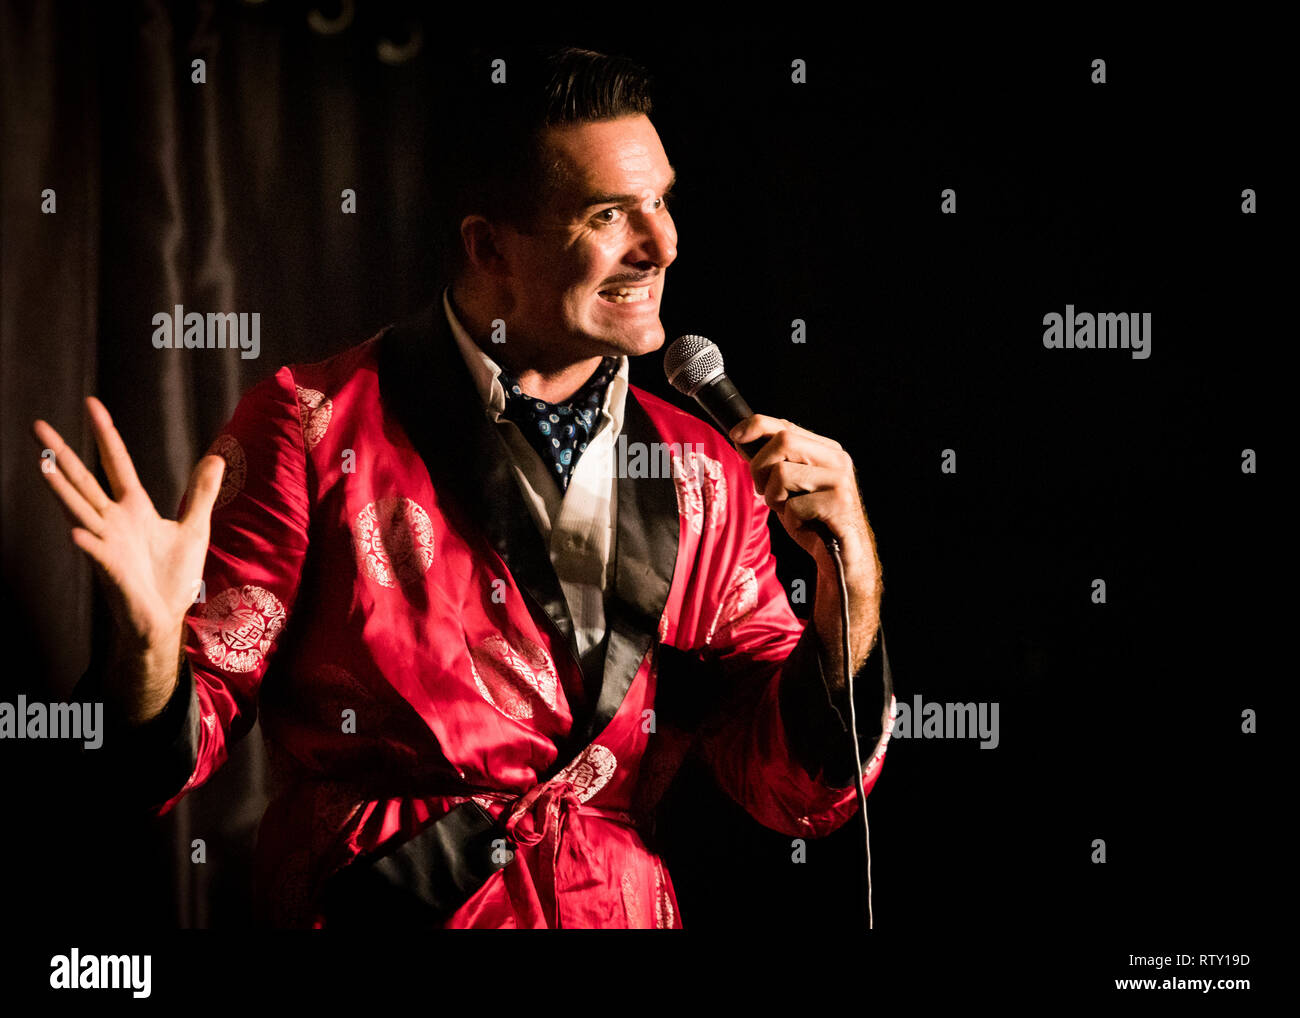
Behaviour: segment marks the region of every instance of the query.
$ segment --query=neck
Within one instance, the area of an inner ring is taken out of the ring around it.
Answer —
[[[548,357],[524,337],[511,334],[505,344],[489,344],[486,338],[492,331],[492,321],[501,315],[489,313],[488,308],[502,308],[502,303],[462,280],[452,285],[449,295],[453,310],[475,344],[487,354],[514,374],[522,391],[528,395],[550,403],[562,402],[572,397],[600,365],[602,357],[597,355],[575,359],[561,355]]]

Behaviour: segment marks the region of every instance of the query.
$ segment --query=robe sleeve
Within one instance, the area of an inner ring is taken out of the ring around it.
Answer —
[[[175,691],[163,711],[144,725],[132,727],[110,709],[105,710],[105,733],[101,749],[83,752],[118,802],[155,815],[165,814],[190,790],[204,784],[228,758],[230,746],[249,731],[255,721],[259,686],[297,595],[308,542],[309,504],[306,450],[293,375],[287,367],[248,391],[210,449],[227,460],[222,485],[212,516],[201,599],[186,614],[183,653]],[[76,697],[82,700],[102,699],[103,668],[90,670],[77,685]],[[185,511],[183,497],[177,515]]]
[[[825,836],[840,826],[856,809],[852,739],[849,731],[847,695],[833,701],[823,670],[823,651],[814,627],[797,619],[776,574],[767,525],[769,511],[760,498],[736,499],[746,505],[736,523],[744,528],[743,549],[730,574],[730,583],[716,611],[702,657],[720,677],[722,705],[697,731],[697,749],[722,789],[765,827],[793,835]],[[881,643],[878,638],[868,661],[854,678],[860,748],[865,759],[864,792],[869,792],[877,779],[884,752],[875,748],[883,725],[884,687]]]
[[[105,706],[102,745],[94,750],[81,748],[82,763],[96,788],[96,794],[122,808],[144,813],[167,799],[181,788],[195,768],[199,721],[198,702],[193,676],[187,656],[180,663],[177,685],[168,703],[158,715],[143,725],[132,726],[113,706],[114,701],[105,694],[103,664],[94,665],[82,676],[72,697],[79,702],[103,702]]]

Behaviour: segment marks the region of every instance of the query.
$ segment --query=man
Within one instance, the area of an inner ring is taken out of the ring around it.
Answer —
[[[497,104],[476,108],[487,145],[467,144],[455,211],[457,264],[450,284],[426,312],[320,364],[287,366],[249,391],[195,472],[177,523],[156,515],[103,406],[88,401],[112,495],[110,499],[48,424],[34,426],[60,468],[46,477],[76,524],[71,535],[104,576],[117,623],[111,666],[84,679],[81,697],[104,696],[117,715],[115,781],[130,783],[158,814],[209,778],[260,710],[272,772],[272,800],[259,832],[254,891],[262,920],[278,926],[333,927],[382,922],[431,927],[680,927],[676,894],[654,845],[653,809],[687,751],[699,751],[722,787],[760,822],[795,836],[825,836],[856,811],[852,750],[833,698],[844,704],[839,585],[826,549],[806,524],[819,519],[840,541],[848,590],[854,670],[867,661],[878,630],[881,573],[850,460],[837,443],[777,419],[754,416],[731,438],[767,442],[748,465],[713,428],[628,384],[628,358],[659,350],[665,338],[658,312],[678,236],[665,198],[675,176],[652,123],[645,76],[627,61],[566,49],[535,67],[515,65]],[[765,522],[770,508],[819,566],[813,626],[798,623],[776,578]],[[618,477],[626,449],[673,469]],[[864,789],[879,776],[884,743],[866,763]]]

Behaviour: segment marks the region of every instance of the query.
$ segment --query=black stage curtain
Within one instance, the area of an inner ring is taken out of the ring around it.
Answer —
[[[854,25],[735,25],[726,37],[660,32],[634,13],[635,31],[554,33],[554,41],[628,54],[650,68],[662,85],[656,125],[680,177],[680,251],[664,301],[667,334],[711,333],[752,406],[838,439],[853,453],[885,570],[885,618],[899,701],[1000,702],[1001,742],[896,740],[871,801],[876,924],[983,939],[994,929],[1020,942],[1067,922],[1110,943],[1125,924],[1243,922],[1271,810],[1259,739],[1241,734],[1243,709],[1267,715],[1282,677],[1268,662],[1283,603],[1274,599],[1283,434],[1275,425],[1287,342],[1279,326],[1281,208],[1277,63],[1212,47],[1138,47],[1066,33],[1033,45],[935,44]],[[91,574],[42,480],[29,422],[43,416],[94,461],[81,399],[93,392],[110,408],[159,511],[173,513],[193,466],[246,389],[285,363],[317,360],[363,340],[436,296],[440,166],[449,155],[437,124],[458,73],[485,73],[476,55],[510,50],[499,29],[460,35],[415,7],[269,1],[261,3],[0,4],[3,230],[0,246],[0,518],[6,592],[1,697],[66,698],[104,629]],[[262,740],[255,729],[213,781],[160,820],[131,820],[83,796],[54,747],[3,745],[4,872],[31,922],[232,928],[248,922],[248,860],[264,802]],[[789,840],[752,824],[695,777],[673,807],[680,849],[670,863],[694,928],[858,929],[862,844],[856,819],[792,866]],[[153,350],[151,316],[176,306],[261,312],[261,354]],[[1042,316],[1066,308],[1153,313],[1153,355],[1044,349]],[[813,584],[810,562],[774,527],[782,579]],[[633,364],[633,382],[667,396],[657,356]],[[1237,949],[1137,941],[1125,951]],[[791,84],[791,58],[807,58],[807,86]],[[1096,56],[1109,56],[1108,84],[1089,81]],[[1258,191],[1260,214],[1242,215],[1242,189]],[[189,843],[205,838],[209,863],[190,864]],[[1095,838],[1108,839],[1110,862],[1089,861]],[[1245,448],[1257,450],[1259,474],[1241,473]],[[1109,583],[1105,607],[1089,598],[1096,577]],[[943,189],[956,189],[957,215],[942,214]],[[343,189],[356,190],[357,215],[341,213]],[[794,318],[807,323],[807,343],[790,342]],[[56,193],[57,213],[40,212],[45,188]]]

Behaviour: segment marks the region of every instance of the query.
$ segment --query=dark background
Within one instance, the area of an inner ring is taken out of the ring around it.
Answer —
[[[729,34],[560,30],[532,38],[625,53],[658,80],[656,125],[681,182],[673,212],[681,238],[663,302],[666,334],[709,334],[752,406],[840,440],[853,454],[885,571],[884,621],[899,701],[999,701],[1001,742],[895,740],[870,801],[876,933],[951,957],[982,951],[1025,958],[1095,981],[1130,975],[1127,954],[1261,950],[1259,921],[1274,890],[1279,786],[1263,755],[1278,726],[1281,540],[1276,478],[1282,473],[1282,239],[1281,73],[1265,47],[1232,50],[1055,33],[1037,45],[901,37],[830,24]],[[318,360],[367,338],[437,296],[440,97],[456,74],[489,72],[468,58],[472,47],[508,60],[517,43],[500,32],[455,33],[427,12],[373,4],[333,36],[310,27],[307,4],[3,5],[4,244],[0,254],[6,668],[0,698],[63,699],[89,662],[96,609],[90,573],[42,481],[28,423],[45,417],[88,458],[93,444],[78,401],[93,392],[111,409],[160,512],[175,508],[192,466],[247,388],[285,363]],[[260,735],[254,732],[210,783],[162,820],[135,821],[78,795],[59,747],[0,743],[0,789],[9,808],[0,857],[12,882],[6,926],[37,926],[59,943],[76,931],[246,927],[248,859],[262,808]],[[761,933],[779,942],[861,930],[862,831],[858,817],[791,864],[789,839],[760,827],[689,769],[668,801],[669,860],[686,926],[704,937]],[[153,350],[151,314],[176,303],[262,312],[262,357]],[[1044,349],[1042,317],[1077,310],[1152,313],[1152,352]],[[781,578],[813,580],[812,564],[773,521]],[[653,355],[633,363],[633,382],[681,405]],[[376,55],[380,39],[403,41],[422,35],[414,57],[392,66]],[[181,845],[207,837],[210,864],[192,867]],[[58,216],[39,215],[40,188],[58,189]],[[207,85],[190,84],[189,60],[207,58]],[[339,214],[342,188],[357,190],[358,215]],[[792,58],[808,61],[808,84],[790,84]],[[940,191],[956,189],[958,214],[940,215]],[[1259,193],[1259,215],[1240,213],[1244,187]],[[1261,735],[1240,732],[1246,708],[1259,713]],[[1241,473],[1242,449],[1257,450],[1259,474]],[[1107,84],[1090,83],[1093,58],[1107,59]],[[1091,603],[1092,579],[1106,580],[1108,604]],[[807,343],[789,341],[793,318],[807,321]],[[956,450],[957,474],[940,473],[942,450]],[[1095,838],[1106,840],[1107,863],[1090,861]]]

